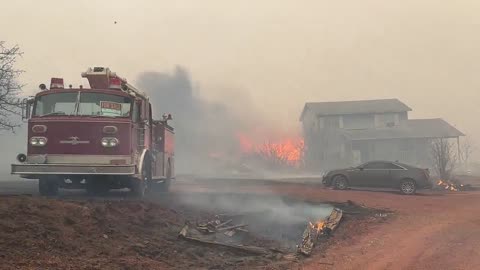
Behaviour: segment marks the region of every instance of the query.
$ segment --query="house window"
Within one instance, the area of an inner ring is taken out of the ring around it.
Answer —
[[[348,129],[363,129],[374,128],[375,122],[375,120],[374,115],[365,114],[363,115],[347,115],[343,116],[343,128]]]
[[[334,116],[332,117],[325,117],[323,123],[325,128],[340,128],[339,117]]]
[[[398,114],[394,113],[386,113],[384,114],[379,114],[375,115],[375,121],[376,127],[393,127],[398,125],[399,123],[399,118]]]

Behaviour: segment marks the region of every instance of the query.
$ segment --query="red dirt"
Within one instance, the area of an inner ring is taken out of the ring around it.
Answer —
[[[288,185],[273,187],[274,192],[315,200],[342,201],[349,200],[364,204],[369,207],[386,208],[395,212],[394,217],[389,219],[384,223],[368,223],[367,229],[364,222],[352,227],[352,232],[344,239],[337,239],[328,249],[325,254],[318,254],[305,262],[303,269],[452,269],[480,269],[480,218],[478,214],[480,210],[480,192],[444,193],[427,193],[414,196],[403,196],[398,194],[379,192],[355,191],[337,191]],[[326,261],[334,263],[333,267],[319,263]]]
[[[354,190],[344,191],[338,191],[327,189],[317,185],[307,185],[280,183],[253,185],[249,183],[234,189],[246,192],[267,193],[273,193],[313,201],[345,202],[349,200],[373,208],[388,210],[394,212],[385,218],[376,218],[372,217],[361,220],[346,220],[328,243],[328,248],[323,252],[315,252],[312,257],[302,262],[300,269],[425,269],[480,269],[480,218],[478,214],[480,210],[480,191],[464,192],[452,192],[440,191],[422,192],[414,196],[406,196],[393,192],[365,191]],[[198,190],[209,190],[209,186],[199,185]],[[231,186],[224,189],[232,189]]]
[[[436,193],[432,192],[411,196],[404,196],[390,192],[350,191],[335,191],[312,185],[268,183],[262,182],[255,184],[231,184],[221,185],[217,183],[187,184],[176,183],[174,194],[189,193],[208,191],[226,192],[271,193],[317,202],[345,202],[349,200],[372,208],[389,210],[388,215],[348,215],[333,236],[318,247],[310,258],[292,262],[280,261],[276,258],[255,257],[215,247],[202,247],[177,239],[176,235],[185,221],[201,217],[205,213],[160,201],[156,203],[118,200],[62,200],[23,196],[0,196],[0,263],[2,269],[428,269],[480,269],[480,219],[477,215],[480,211],[480,192]]]

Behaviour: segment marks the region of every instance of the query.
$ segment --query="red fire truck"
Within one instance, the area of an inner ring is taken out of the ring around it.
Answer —
[[[39,192],[43,195],[56,195],[59,188],[85,188],[88,192],[96,194],[104,193],[111,189],[129,188],[136,197],[143,197],[147,191],[168,191],[171,181],[174,177],[174,130],[167,122],[173,118],[165,113],[162,120],[153,120],[151,104],[147,95],[135,88],[109,69],[102,67],[94,67],[82,73],[82,77],[87,78],[90,85],[89,89],[79,86],[79,88],[65,87],[62,78],[52,78],[49,90],[44,84],[40,85],[40,92],[33,97],[25,100],[24,116],[28,121],[28,144],[27,153],[17,155],[17,164],[12,164],[11,169],[12,173],[28,179],[39,179]]]

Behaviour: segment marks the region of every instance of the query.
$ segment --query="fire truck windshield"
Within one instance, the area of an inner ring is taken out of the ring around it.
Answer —
[[[101,93],[85,92],[81,92],[55,93],[39,96],[35,103],[34,115],[42,117],[45,116],[72,115],[101,117],[130,117],[131,98]]]
[[[114,95],[94,93],[82,92],[80,96],[80,100],[78,110],[78,115],[87,116],[94,116],[117,117],[127,117],[130,115],[131,99],[127,97],[118,96]]]
[[[74,115],[77,101],[78,93],[73,92],[69,93],[58,93],[40,96],[36,100],[34,114],[36,116],[61,115]]]

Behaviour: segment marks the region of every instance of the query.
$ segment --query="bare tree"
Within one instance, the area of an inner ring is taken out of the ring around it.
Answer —
[[[18,78],[22,71],[15,68],[16,59],[22,54],[18,46],[6,47],[4,41],[0,41],[0,130],[12,130],[20,125],[18,121],[12,120],[13,116],[20,114],[21,104],[19,97],[21,90],[21,86],[18,82]]]
[[[440,139],[436,139],[432,141],[432,155],[433,165],[435,170],[439,177],[443,180],[450,180],[452,172],[455,167],[457,159],[456,149],[456,145],[447,139],[441,138]]]
[[[465,137],[460,144],[459,150],[460,150],[459,156],[458,158],[459,160],[464,166],[468,166],[469,161],[471,156],[475,149],[475,147],[469,137]]]

